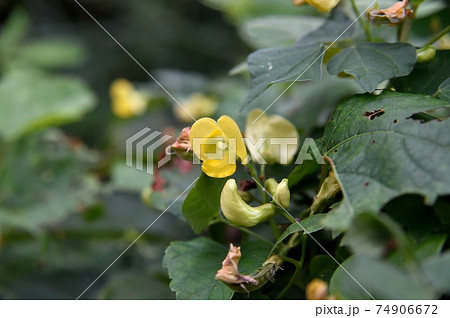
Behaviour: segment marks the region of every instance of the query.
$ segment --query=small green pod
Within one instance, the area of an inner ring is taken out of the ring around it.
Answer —
[[[432,46],[427,46],[416,50],[417,56],[417,64],[425,64],[429,63],[435,58],[436,54],[436,48]]]

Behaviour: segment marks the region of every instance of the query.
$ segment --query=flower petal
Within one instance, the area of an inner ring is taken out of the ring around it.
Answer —
[[[224,151],[223,159],[217,160],[219,159],[209,159],[204,161],[202,165],[202,171],[209,176],[215,178],[223,178],[233,175],[236,170],[236,165],[233,161],[229,159],[230,154],[229,151]]]
[[[228,116],[221,116],[217,122],[219,126],[222,130],[227,138],[232,139],[231,143],[229,139],[229,146],[234,149],[239,158],[244,162],[247,156],[246,148],[242,138],[242,134],[239,128],[234,120]]]
[[[220,130],[220,128],[214,120],[210,118],[201,118],[192,125],[189,138],[194,152],[197,157],[201,159],[201,149],[200,145],[204,139],[212,134],[217,130]]]

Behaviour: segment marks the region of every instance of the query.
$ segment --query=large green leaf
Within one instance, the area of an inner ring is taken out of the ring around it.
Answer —
[[[348,227],[353,216],[363,212],[378,212],[384,204],[395,197],[403,194],[412,193],[423,194],[426,204],[432,204],[438,195],[448,194],[450,190],[450,133],[450,120],[422,122],[409,118],[415,113],[442,107],[448,104],[446,102],[429,96],[389,92],[387,91],[378,96],[368,95],[357,95],[340,104],[333,114],[325,129],[323,140],[324,154],[332,160],[337,178],[341,186],[344,198],[339,207],[328,215],[324,221],[329,228],[344,230]]]
[[[163,266],[167,268],[171,279],[170,288],[176,292],[177,299],[229,299],[233,296],[233,291],[220,281],[215,280],[215,276],[227,254],[228,248],[207,238],[201,237],[185,242],[173,242],[167,249],[163,261]],[[251,242],[244,244],[241,248],[242,258],[239,264],[240,271],[244,274],[249,274],[258,269],[266,259],[270,246],[269,244],[258,242]]]
[[[261,94],[272,84],[277,83],[297,81],[305,81],[310,80],[315,81],[320,80],[322,73],[322,59],[321,55],[323,51],[323,46],[318,44],[311,44],[313,45],[288,47],[282,48],[272,48],[259,50],[249,55],[248,60],[248,66],[251,78],[250,90],[249,94],[241,107],[241,109],[250,103]]]
[[[335,272],[330,283],[330,292],[339,299],[372,299],[370,295],[376,299],[432,299],[436,297],[435,293],[424,286],[407,273],[405,269],[396,267],[388,262],[374,259],[363,255],[350,257]],[[355,280],[360,284],[358,285]]]
[[[12,64],[15,67],[37,67],[53,69],[64,67],[71,67],[79,65],[83,61],[86,56],[86,53],[82,45],[73,39],[41,39],[28,43],[20,48],[17,53]]]
[[[206,174],[202,173],[202,174],[192,189],[187,196],[182,207],[183,214],[184,216],[191,226],[196,234],[200,234],[217,214],[219,210],[221,190],[227,179],[222,177],[221,179],[208,177]]]
[[[322,214],[317,214],[303,220],[300,222],[291,224],[282,234],[274,245],[270,253],[274,251],[280,243],[290,235],[297,232],[301,232],[306,234],[310,234],[319,230],[323,229],[323,225],[321,221],[326,216]]]
[[[450,293],[450,270],[449,272],[450,264],[450,252],[447,252],[439,256],[436,256],[426,261],[423,266],[423,269],[427,278],[431,281],[435,288],[444,293]]]
[[[368,43],[364,42],[345,49],[336,55],[332,57],[327,66],[328,72],[334,75],[343,72],[354,76],[366,91],[373,92],[381,82],[396,77],[408,75],[413,69],[416,59],[416,50],[412,45],[404,43]]]
[[[427,64],[417,64],[412,72],[407,76],[394,79],[391,82],[396,90],[399,92],[414,93],[427,94],[432,95],[436,92],[443,81],[450,77],[450,50],[437,50],[435,59]]]
[[[347,15],[340,10],[334,10],[332,16],[325,21],[325,23],[315,30],[309,33],[297,41],[298,45],[303,45],[312,43],[321,42],[325,43],[332,42],[339,40],[347,39],[352,37],[356,29],[355,24],[352,24],[353,21],[347,17]]]
[[[48,75],[44,73],[32,71],[16,71],[5,75],[0,83],[0,136],[8,140],[14,139],[34,130],[54,125],[70,122],[80,119],[82,115],[91,110],[95,103],[95,97],[85,84],[77,78],[62,76]]]

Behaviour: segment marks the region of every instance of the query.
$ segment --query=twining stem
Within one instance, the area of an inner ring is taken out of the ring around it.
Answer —
[[[294,264],[296,268],[290,280],[283,290],[282,290],[276,298],[277,299],[281,299],[285,294],[293,285],[301,272],[305,258],[306,254],[306,245],[307,235],[303,233],[302,238],[302,248],[300,261],[296,262],[295,260],[285,257],[283,258],[286,260]]]
[[[422,46],[424,47],[429,46],[433,44],[448,33],[450,32],[450,25],[448,26],[435,35],[428,41]]]
[[[358,18],[359,22],[365,33],[366,37],[368,41],[372,41],[372,37],[370,31],[370,22],[365,22],[363,18],[361,17],[362,18]],[[356,17],[360,17],[361,14],[360,13],[356,5],[356,1],[355,0],[351,0],[352,7]]]

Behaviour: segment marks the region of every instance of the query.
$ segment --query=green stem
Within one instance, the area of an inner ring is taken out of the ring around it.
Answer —
[[[300,262],[296,260],[286,256],[282,256],[283,260],[284,260],[292,264],[298,268],[300,266]]]
[[[251,176],[254,178],[261,195],[263,202],[267,202],[266,197],[267,197],[264,189],[261,184],[261,182],[256,170],[253,165],[249,164],[247,167],[249,171]]]
[[[277,206],[278,209],[281,214],[286,218],[293,224],[297,223],[297,221],[292,217],[290,213],[289,213],[284,209],[280,207]]]
[[[433,44],[448,33],[450,32],[450,25],[449,25],[441,31],[435,35],[428,41],[422,46],[424,47],[429,46]]]
[[[285,287],[279,294],[276,298],[277,299],[281,299],[286,293],[292,287],[300,273],[301,273],[301,269],[302,269],[306,254],[306,241],[307,237],[304,233],[302,236],[302,248],[301,259],[297,263],[293,263],[296,267],[295,271],[287,285]],[[289,261],[288,259],[284,257],[287,261]]]
[[[372,37],[370,31],[370,23],[368,22],[366,23],[362,17],[359,16],[361,15],[356,5],[356,1],[355,0],[351,0],[352,8],[362,27],[365,33],[366,37],[368,41],[372,41]]]
[[[281,232],[278,226],[273,218],[271,218],[269,222],[270,222],[270,225],[272,229],[273,234],[276,240],[281,236]]]

